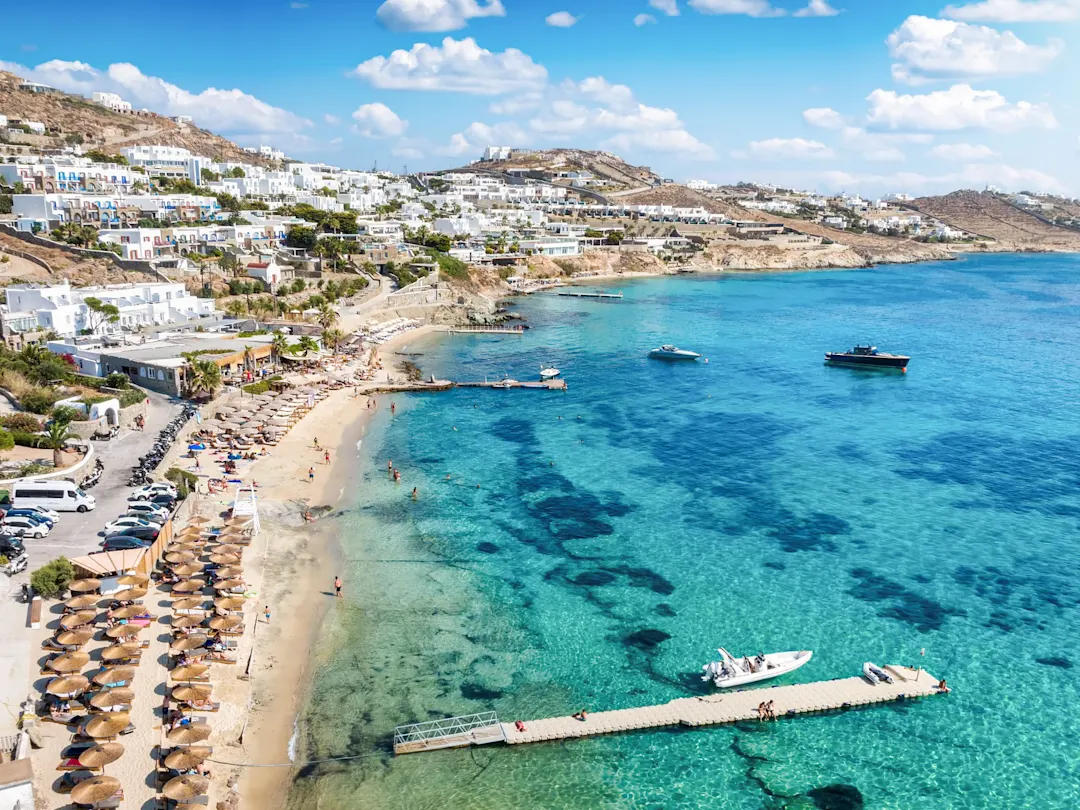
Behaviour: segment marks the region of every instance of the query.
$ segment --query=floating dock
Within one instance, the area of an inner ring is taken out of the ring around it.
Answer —
[[[496,326],[472,326],[450,327],[446,330],[451,333],[464,334],[481,334],[522,335],[525,329],[521,326]]]
[[[520,388],[543,390],[562,391],[567,390],[567,383],[562,378],[542,381],[527,381],[503,380],[476,382],[458,382],[455,386],[465,388],[495,388],[499,389]]]
[[[938,680],[928,672],[895,665],[887,665],[882,668],[894,677],[894,682],[873,684],[861,677],[717,693],[704,696],[676,699],[664,704],[610,711],[589,712],[585,722],[569,716],[523,721],[524,730],[519,731],[514,723],[501,723],[493,712],[402,726],[395,730],[394,750],[397,755],[438,749],[495,743],[518,744],[558,740],[672,726],[698,727],[759,720],[757,706],[770,700],[777,719],[789,719],[802,714],[828,712],[942,694],[937,688]]]
[[[624,295],[620,292],[614,293],[610,293],[603,291],[567,291],[555,293],[557,296],[564,297],[586,298],[599,299],[622,299]]]

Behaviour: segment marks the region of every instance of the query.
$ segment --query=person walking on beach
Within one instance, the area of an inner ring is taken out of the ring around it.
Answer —
[[[328,448],[324,453],[324,463],[328,465],[330,464],[330,454]]]
[[[312,467],[309,467],[308,476],[309,483],[314,483],[315,473],[313,465]]]
[[[267,604],[264,608],[264,618],[266,624],[270,624],[271,618],[271,610]]]
[[[334,581],[335,595],[338,599],[342,597],[342,588],[343,584],[341,579],[339,575],[336,575]]]

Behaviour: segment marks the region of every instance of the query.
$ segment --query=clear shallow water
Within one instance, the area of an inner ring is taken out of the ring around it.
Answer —
[[[643,280],[624,285],[621,303],[536,296],[517,305],[535,327],[520,338],[466,336],[411,347],[425,372],[460,380],[509,374],[527,380],[548,362],[563,368],[570,392],[470,391],[396,398],[397,416],[382,409],[363,449],[370,457],[355,507],[341,517],[347,598],[328,617],[302,741],[310,758],[381,752],[349,763],[309,768],[294,786],[292,808],[904,808],[1075,808],[1080,792],[1076,654],[1080,499],[1080,257],[982,256],[964,261],[847,272]],[[446,751],[394,759],[386,753],[396,724],[494,708],[506,720],[657,703],[702,690],[698,670],[720,643],[737,652],[810,648],[816,657],[792,679],[813,680],[856,675],[864,660],[923,665],[955,688],[948,698],[773,724],[622,735],[556,744]],[[866,341],[914,356],[907,375],[823,367],[821,353]],[[701,351],[710,363],[666,364],[644,359],[662,341]],[[404,472],[397,486],[384,474],[388,457]]]

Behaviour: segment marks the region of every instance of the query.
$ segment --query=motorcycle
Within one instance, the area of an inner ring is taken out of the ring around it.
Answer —
[[[10,577],[22,572],[26,570],[28,566],[28,557],[24,554],[9,560],[4,572]]]

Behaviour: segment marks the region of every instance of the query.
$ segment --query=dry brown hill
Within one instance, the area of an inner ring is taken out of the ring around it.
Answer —
[[[1031,214],[1017,208],[994,193],[963,190],[941,196],[919,198],[908,205],[947,224],[1022,249],[1080,251],[1080,232],[1045,223]]]
[[[662,179],[647,167],[628,164],[616,155],[601,151],[573,149],[546,149],[526,153],[504,161],[488,161],[463,169],[479,168],[504,172],[510,169],[559,170],[585,170],[606,181],[613,188],[635,188],[657,184]]]
[[[241,161],[258,165],[267,165],[266,160],[243,149],[229,140],[189,124],[180,124],[157,114],[122,114],[113,112],[93,103],[81,96],[62,93],[38,94],[18,90],[21,79],[13,74],[0,71],[0,113],[11,119],[20,119],[44,123],[49,133],[49,138],[28,138],[27,142],[46,149],[64,147],[66,135],[81,135],[84,150],[97,149],[113,152],[124,146],[139,144],[182,146],[197,154],[229,161]]]

